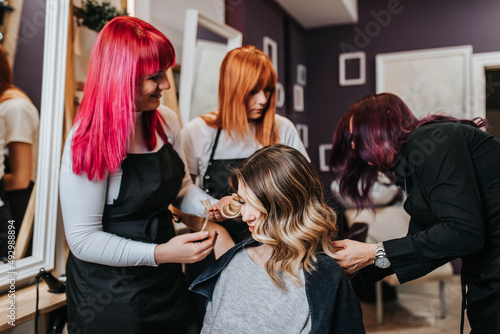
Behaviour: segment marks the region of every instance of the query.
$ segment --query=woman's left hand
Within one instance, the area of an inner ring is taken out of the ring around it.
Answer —
[[[376,252],[376,244],[369,244],[347,239],[332,242],[332,246],[334,247],[334,258],[337,262],[344,270],[346,274],[352,274],[365,267],[373,263]]]
[[[232,196],[226,196],[222,198],[209,209],[209,220],[219,222],[224,221],[225,219],[222,215],[221,211],[224,206],[230,203]]]

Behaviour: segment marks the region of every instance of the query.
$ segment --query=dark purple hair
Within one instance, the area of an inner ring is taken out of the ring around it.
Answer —
[[[397,164],[401,150],[406,144],[412,132],[422,124],[437,122],[461,122],[478,128],[487,126],[486,120],[479,118],[473,120],[459,119],[454,117],[442,115],[431,115],[417,119],[406,104],[396,95],[389,93],[367,95],[350,107],[339,122],[334,133],[332,151],[330,158],[330,167],[335,180],[339,181],[340,195],[350,197],[359,208],[367,206],[373,208],[373,204],[369,196],[370,191],[380,172],[387,173]],[[350,122],[352,122],[352,134],[350,128]]]

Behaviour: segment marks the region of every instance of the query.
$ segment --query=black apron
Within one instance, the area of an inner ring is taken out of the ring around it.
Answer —
[[[216,135],[209,160],[208,166],[203,179],[203,187],[206,192],[213,197],[219,199],[230,194],[229,179],[229,175],[232,169],[237,168],[246,158],[236,159],[213,160],[222,128],[219,128]],[[251,235],[249,231],[246,223],[238,220],[228,220],[218,223],[225,228],[231,236],[234,242],[238,243]]]
[[[79,260],[70,253],[66,267],[68,279],[67,285],[68,333],[183,333],[192,323],[192,307],[187,288],[187,284],[180,264],[168,263],[156,267],[144,266],[116,267],[97,264]],[[150,243],[164,243],[175,236],[171,213],[167,206],[175,199],[181,187],[185,172],[183,162],[171,145],[167,142],[158,152],[142,154],[128,154],[122,165],[122,177],[119,195],[112,205],[105,205],[103,217],[103,230],[129,239]]]

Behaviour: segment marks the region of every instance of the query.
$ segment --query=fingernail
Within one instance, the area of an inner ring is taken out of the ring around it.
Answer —
[[[202,231],[202,236],[204,237],[208,236],[209,232],[208,234],[208,231]]]

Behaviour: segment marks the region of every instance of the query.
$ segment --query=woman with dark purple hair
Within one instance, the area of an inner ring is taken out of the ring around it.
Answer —
[[[500,333],[500,141],[481,129],[486,126],[486,120],[478,118],[473,121],[441,115],[432,115],[417,119],[403,101],[394,94],[384,93],[364,97],[350,107],[337,126],[334,136],[330,165],[335,179],[339,182],[341,194],[350,198],[356,203],[358,208],[373,207],[369,193],[380,171],[393,179],[408,194],[404,206],[411,217],[408,235],[402,238],[369,244],[348,240],[340,240],[333,243],[336,248],[335,258],[347,273],[353,273],[361,269],[364,276],[380,279],[395,272],[401,284],[423,276],[454,258],[462,258],[463,310],[467,308],[467,313],[473,333]]]

